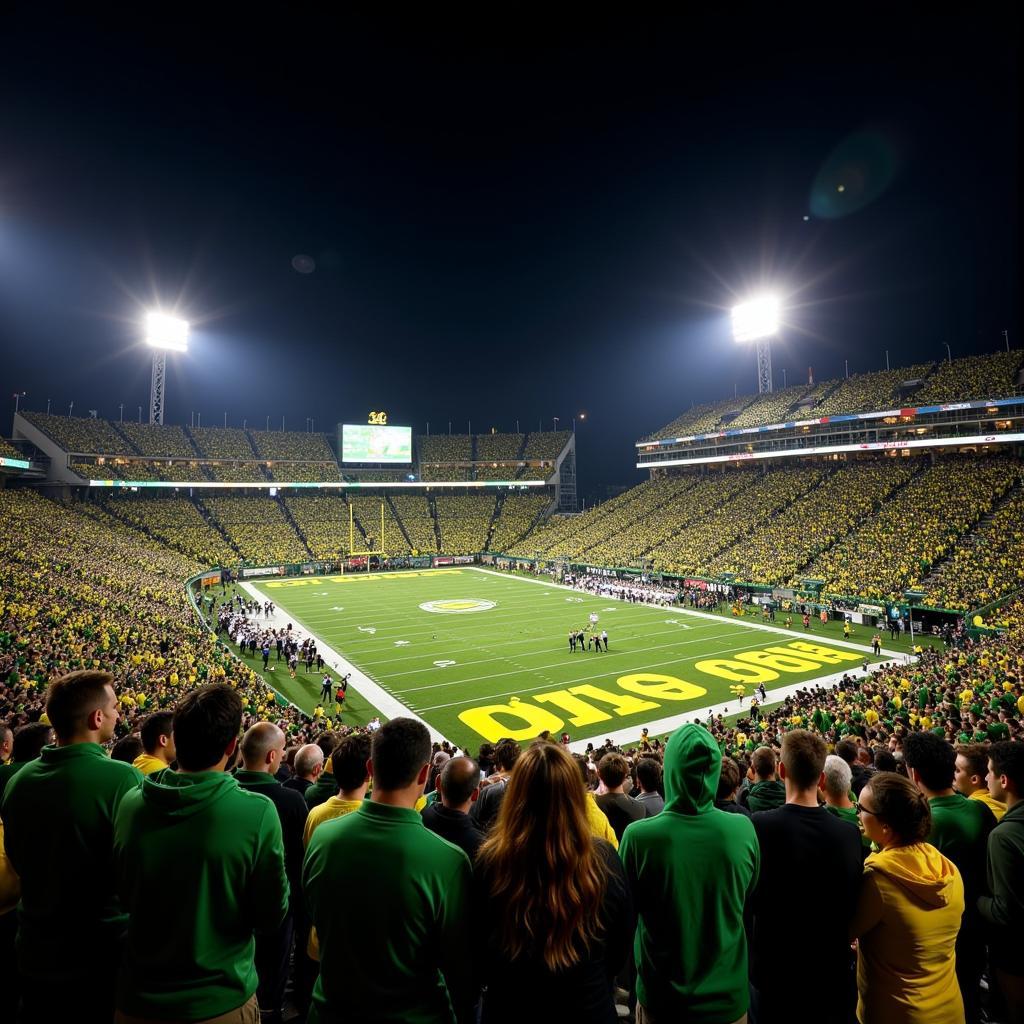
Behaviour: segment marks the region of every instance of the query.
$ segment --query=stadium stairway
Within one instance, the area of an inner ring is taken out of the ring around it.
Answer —
[[[431,493],[427,495],[428,506],[434,531],[437,552],[444,551],[442,540],[435,499]],[[475,460],[476,443],[476,439],[475,435],[471,435],[471,442],[473,457]]]
[[[182,428],[188,441],[197,457],[201,458],[205,458],[195,438],[191,432],[188,426],[183,425]]]
[[[390,513],[397,524],[406,542],[410,551],[415,549],[406,528],[390,495],[386,495],[386,502]]]
[[[205,505],[200,498],[196,497],[192,500],[205,521],[220,534],[226,544],[233,549],[238,550],[237,547],[228,535],[219,521]]]
[[[125,453],[132,453],[143,454],[141,449],[135,444],[132,441],[124,431],[120,429],[119,425],[111,420],[110,424],[115,433],[125,441],[126,444]]]
[[[286,521],[292,526],[311,558],[313,557],[312,550],[305,534],[296,520],[287,504],[279,494],[273,499],[280,507]],[[260,467],[265,471],[265,467]],[[252,440],[250,436],[250,444]]]
[[[355,529],[362,538],[362,546],[365,550],[368,545],[368,535],[353,506],[352,517],[352,521]],[[347,505],[352,506],[352,502],[349,500],[349,496],[345,494],[345,500]]]
[[[503,512],[505,497],[505,492],[499,491],[496,497],[495,504],[489,524],[486,539],[484,545],[484,550],[489,551],[492,537],[498,520]]]

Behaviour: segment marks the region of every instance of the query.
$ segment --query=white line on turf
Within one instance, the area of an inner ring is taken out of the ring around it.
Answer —
[[[379,684],[326,643],[292,612],[285,612],[275,605],[275,609],[269,619],[270,623],[279,628],[286,626],[290,621],[316,637],[318,649],[328,663],[340,674],[351,673],[350,686],[369,700],[372,704],[389,718],[410,717],[421,721],[430,731],[432,741],[441,742],[447,738],[407,706],[399,701]],[[240,582],[240,586],[260,605],[267,599],[265,594],[247,582]]]

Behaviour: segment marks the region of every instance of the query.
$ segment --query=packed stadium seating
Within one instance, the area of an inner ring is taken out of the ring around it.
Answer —
[[[68,452],[86,454],[126,454],[132,449],[125,438],[118,434],[113,425],[102,419],[57,416],[34,411],[21,410],[21,415],[32,424],[42,431]]]
[[[517,494],[507,493],[502,502],[500,515],[496,518],[489,546],[494,552],[507,552],[529,531],[540,515],[550,503],[549,496],[542,494]]]
[[[473,478],[473,470],[471,466],[462,466],[447,464],[434,465],[424,464],[421,468],[420,479],[427,482],[435,482],[461,480],[468,480]]]
[[[837,388],[815,406],[813,416],[830,416],[856,412],[882,410],[895,407],[898,403],[897,390],[902,382],[926,377],[935,364],[925,363],[903,368],[854,375],[842,381]]]
[[[498,464],[478,463],[474,467],[474,475],[476,480],[485,480],[506,481],[515,479],[522,476],[527,469],[533,472],[533,467],[526,467],[513,463]],[[545,469],[540,471],[539,475],[545,478],[550,475],[550,470]]]
[[[952,554],[924,584],[927,605],[964,611],[984,606],[1010,592],[1024,587],[1024,490],[1019,477],[1011,492],[963,538]],[[1024,474],[1024,465],[1018,469]]]
[[[458,434],[434,434],[417,436],[417,446],[421,463],[428,462],[470,462],[473,457],[473,436]]]
[[[935,404],[960,401],[971,399],[1002,398],[1020,392],[1017,383],[1018,374],[1024,360],[1024,350],[1016,349],[992,354],[971,356],[940,363],[933,375],[914,397],[915,404]]]
[[[314,558],[321,559],[332,559],[349,552],[349,504],[343,496],[329,493],[285,497],[285,505],[301,531]],[[354,546],[356,550],[363,550],[362,536],[356,528]]]
[[[738,416],[727,424],[728,429],[735,429],[758,426],[768,423],[777,423],[789,421],[792,409],[815,390],[812,385],[803,383],[772,392],[758,395]]]
[[[951,553],[960,536],[992,509],[998,499],[1011,487],[1019,473],[1019,464],[1008,458],[972,459],[940,459],[920,473],[883,505],[879,512],[838,544],[817,556],[807,568],[807,576],[824,579],[826,592],[865,598],[901,598],[904,590],[916,587],[939,561]]]
[[[9,458],[22,459],[26,457],[15,447],[6,440],[0,437],[0,457]]]
[[[483,462],[506,461],[512,461],[516,460],[523,445],[524,435],[516,433],[507,434],[503,433],[476,435],[476,459]]]
[[[709,574],[734,573],[737,579],[762,584],[787,584],[797,579],[798,572],[820,552],[828,548],[873,513],[889,495],[908,480],[919,467],[909,459],[889,459],[848,464],[832,473],[798,502],[754,524],[736,544],[719,553],[708,565]]]
[[[133,448],[140,454],[154,456],[164,456],[193,459],[197,457],[197,451],[182,427],[175,425],[145,424],[129,422],[117,423],[117,430],[127,438]]]
[[[440,551],[446,554],[473,554],[485,550],[496,505],[496,497],[493,493],[468,495],[437,495],[434,500],[438,528],[440,535]]]
[[[194,502],[185,497],[166,497],[159,495],[117,495],[107,500],[104,507],[109,514],[129,524],[206,566],[232,566],[240,559],[239,554],[210,522],[202,516]]]
[[[386,497],[359,493],[348,496],[355,520],[361,528],[365,539],[373,538],[372,550],[385,550],[389,553],[408,554],[411,549]],[[383,505],[384,519],[384,536],[381,538],[381,511]],[[361,549],[364,542],[357,533],[356,546]]]
[[[554,460],[559,456],[571,437],[571,431],[543,431],[539,432],[531,432],[527,438],[522,458],[533,460],[539,459],[548,460]]]
[[[250,431],[249,435],[258,457],[268,460],[280,459],[302,462],[335,462],[336,458],[325,436],[320,433],[307,433],[288,431]]]
[[[309,560],[310,553],[290,522],[286,517],[282,506],[276,498],[248,496],[204,497],[202,505],[240,553],[243,560],[254,564],[295,563]]]
[[[391,499],[395,512],[403,527],[414,553],[436,553],[438,549],[435,522],[430,509],[429,499],[422,495],[395,495]]]
[[[210,428],[190,427],[190,433],[201,453],[208,458],[218,459],[253,460],[258,457],[249,433],[245,430],[234,428]]]
[[[283,482],[336,482],[341,480],[341,474],[338,465],[333,462],[316,462],[281,461],[272,463],[265,467],[271,479]]]

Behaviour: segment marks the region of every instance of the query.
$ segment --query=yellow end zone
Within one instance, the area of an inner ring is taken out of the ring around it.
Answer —
[[[706,695],[707,688],[674,676],[650,672],[621,675],[616,681],[619,692],[588,684],[571,686],[566,689],[534,694],[525,699],[514,697],[507,703],[486,705],[465,710],[458,715],[460,721],[490,743],[504,737],[520,740],[531,739],[543,731],[558,732],[568,723],[576,727],[589,726],[621,717],[658,711],[667,702],[691,702]],[[741,652],[729,658],[716,658],[699,661],[693,666],[698,672],[735,683],[752,684],[773,682],[786,673],[804,673],[813,669],[862,662],[864,655],[805,641],[795,641],[788,644],[768,646],[760,650]],[[564,718],[552,711],[551,706],[563,713]]]
[[[384,580],[400,577],[436,576],[440,574],[460,574],[464,571],[460,569],[437,568],[424,571],[416,570],[408,570],[390,571],[386,573],[354,574],[325,577],[300,577],[292,579],[270,581],[250,580],[246,582],[258,583],[269,588],[278,588],[297,587],[327,583],[349,583],[370,580]]]

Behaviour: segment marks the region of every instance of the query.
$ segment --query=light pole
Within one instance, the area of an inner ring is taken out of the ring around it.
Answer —
[[[557,432],[557,426],[559,421],[559,417],[555,416],[553,416],[553,430]]]
[[[782,374],[783,372],[784,385],[784,389],[788,386],[787,381],[787,370],[783,367]]]
[[[271,416],[267,415],[266,420],[266,431],[269,432],[269,421],[270,417]]]
[[[1006,350],[1008,352],[1010,351],[1010,347],[1008,337],[1008,330],[1004,329],[1002,333],[1003,333]]]
[[[158,312],[149,312],[146,319],[146,343],[153,349],[149,423],[163,425],[166,387],[166,355],[168,351],[187,352],[189,325],[186,321]]]
[[[779,303],[777,298],[771,295],[764,295],[732,308],[732,324],[734,341],[738,343],[755,342],[756,346],[759,394],[773,392],[770,342],[772,337],[777,335],[779,327]]]
[[[123,415],[124,403],[119,403],[119,423],[123,423]]]
[[[952,359],[951,358],[951,351],[949,343],[944,343],[947,350],[947,354],[948,360],[951,364]]]
[[[141,404],[138,408],[138,421],[141,425],[142,421],[142,408]]]
[[[15,414],[17,414],[19,410],[20,399],[27,396],[27,392],[22,391],[14,393],[12,397],[14,398],[15,402]]]

